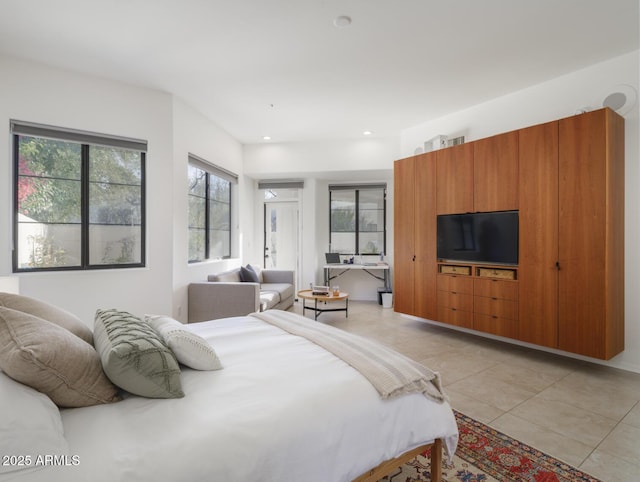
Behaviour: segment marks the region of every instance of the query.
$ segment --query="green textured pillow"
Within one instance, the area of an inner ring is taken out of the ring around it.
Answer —
[[[97,310],[94,325],[94,342],[101,359],[105,373],[114,384],[133,394],[150,398],[179,398],[185,396],[181,386],[179,365],[173,353],[149,323],[127,312],[110,309],[108,310]]]

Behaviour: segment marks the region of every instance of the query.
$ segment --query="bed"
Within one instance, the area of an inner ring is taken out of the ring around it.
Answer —
[[[207,341],[215,350],[222,369],[197,370],[181,365],[179,374],[184,397],[155,399],[124,392],[121,401],[77,408],[59,408],[43,399],[37,401],[37,409],[47,408],[54,434],[35,435],[28,465],[16,466],[19,454],[1,454],[5,471],[0,471],[0,480],[33,481],[197,481],[326,481],[377,480],[399,466],[401,462],[432,446],[432,457],[452,456],[456,448],[458,433],[453,413],[447,401],[437,401],[419,392],[384,398],[360,372],[318,344],[288,332],[255,316],[249,315],[186,325],[181,328]],[[33,397],[45,397],[41,393],[14,381],[0,371],[1,410],[11,410],[18,422],[13,427],[28,423]],[[307,325],[311,321],[289,313]],[[5,419],[0,428],[6,433],[8,424]],[[436,470],[431,478],[437,479],[440,473]],[[2,433],[4,437],[21,435]],[[53,456],[48,461],[42,455]]]

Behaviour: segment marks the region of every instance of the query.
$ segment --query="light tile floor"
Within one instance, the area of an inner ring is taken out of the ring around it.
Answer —
[[[610,368],[432,325],[400,315],[373,302],[358,302],[350,301],[348,318],[343,312],[324,313],[319,316],[319,321],[384,343],[440,373],[447,393],[454,408],[550,455],[569,463],[606,482],[640,481],[640,374]],[[293,311],[302,313],[302,304],[296,301]],[[313,319],[313,312],[307,311],[305,316]]]

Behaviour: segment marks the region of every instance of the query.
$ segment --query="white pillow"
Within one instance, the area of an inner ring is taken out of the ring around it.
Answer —
[[[191,368],[199,370],[217,370],[223,368],[215,351],[205,339],[198,335],[185,329],[185,326],[180,322],[170,317],[161,315],[146,315],[147,320],[174,353],[179,362]]]
[[[0,452],[2,459],[0,466],[0,474],[5,474],[10,472],[39,470],[47,466],[39,456],[50,455],[69,456],[68,444],[65,438],[62,422],[59,410],[49,397],[35,390],[12,379],[4,373],[0,371],[0,435]]]

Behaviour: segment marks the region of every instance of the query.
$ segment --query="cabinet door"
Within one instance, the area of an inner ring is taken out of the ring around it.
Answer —
[[[623,234],[624,158],[620,146],[624,144],[623,120],[607,108],[561,120],[559,124],[559,175],[560,179],[559,214],[559,349],[599,358],[609,358],[623,349],[623,271]]]
[[[473,164],[474,178],[474,211],[479,212],[510,210],[518,209],[519,200],[518,189],[518,131],[513,131],[474,142]]]
[[[468,143],[436,151],[437,157],[436,165],[437,189],[437,214],[467,213],[473,211],[473,177],[474,173],[473,166],[473,143]]]
[[[436,249],[436,152],[430,152],[415,157],[415,216],[414,220],[415,240],[415,263],[414,312],[416,316],[433,320],[437,318],[436,278],[437,274]]]
[[[519,302],[519,340],[550,347],[558,347],[558,273],[556,265],[558,259],[558,121],[522,129],[519,134],[519,191],[520,195],[519,222],[519,283],[521,296]]]
[[[415,266],[414,257],[416,252],[414,243],[415,235],[415,157],[395,161],[394,166],[394,280],[394,308],[397,312],[414,315],[414,280]]]

